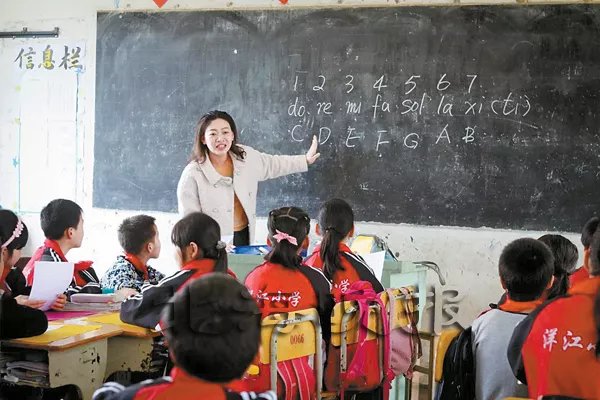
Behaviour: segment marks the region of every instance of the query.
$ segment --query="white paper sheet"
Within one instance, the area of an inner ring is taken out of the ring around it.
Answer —
[[[382,279],[383,270],[385,257],[385,251],[378,252],[366,254],[360,254],[363,259],[365,260],[368,265],[373,271],[376,277],[380,280]]]
[[[35,269],[33,285],[29,298],[33,300],[43,300],[47,302],[40,308],[45,311],[50,308],[60,294],[65,292],[73,278],[74,264],[69,262],[58,262],[40,261],[35,263]]]

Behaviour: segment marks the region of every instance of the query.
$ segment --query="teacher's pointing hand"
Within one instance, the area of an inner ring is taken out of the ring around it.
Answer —
[[[310,148],[306,154],[306,158],[308,165],[312,164],[319,158],[320,154],[321,153],[317,153],[318,143],[317,137],[313,135],[313,138],[312,143]]]

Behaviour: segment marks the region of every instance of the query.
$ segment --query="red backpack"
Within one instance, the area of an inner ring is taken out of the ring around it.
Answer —
[[[354,343],[347,345],[347,367],[345,372],[340,371],[341,348],[330,343],[325,374],[325,384],[328,389],[339,391],[342,400],[346,391],[368,392],[382,387],[384,399],[388,399],[392,381],[401,374],[411,378],[414,366],[421,353],[421,346],[413,311],[410,307],[409,301],[403,301],[403,310],[396,310],[396,302],[390,301],[384,302],[381,297],[373,289],[370,283],[365,281],[358,281],[353,283],[343,296],[341,301],[354,301],[358,309],[358,340]],[[370,332],[369,325],[369,317],[371,305],[377,307],[383,312],[379,313],[381,320],[377,322],[381,328],[381,332]],[[407,323],[390,330],[389,317],[401,313],[397,320]],[[408,289],[401,287],[400,292],[409,299],[413,296]],[[383,346],[383,359],[380,367],[379,358],[380,346]],[[393,290],[387,289],[388,299],[393,299]],[[373,333],[378,337],[372,338]]]
[[[354,301],[357,307],[357,326],[348,327],[348,329],[358,328],[357,342],[347,344],[346,365],[346,371],[340,371],[340,363],[342,347],[338,343],[334,344],[333,337],[328,350],[327,363],[325,369],[325,385],[328,390],[339,392],[342,400],[346,391],[365,392],[375,390],[383,385],[384,391],[389,393],[391,382],[388,378],[388,374],[383,372],[389,369],[387,361],[388,357],[384,357],[382,370],[379,361],[380,347],[389,348],[387,331],[388,329],[387,312],[379,312],[383,320],[377,322],[383,329],[383,335],[377,335],[377,332],[371,332],[369,328],[369,317],[371,306],[375,306],[382,310],[386,310],[383,302],[368,281],[355,281],[342,297],[341,301]],[[344,334],[343,327],[340,327],[340,336]],[[332,320],[337,319],[332,315]]]

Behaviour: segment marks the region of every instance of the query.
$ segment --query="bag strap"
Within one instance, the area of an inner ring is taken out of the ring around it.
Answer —
[[[415,319],[414,314],[410,309],[409,302],[408,301],[404,302],[403,301],[405,313],[409,321],[411,330],[411,344],[413,348],[413,361],[412,359],[413,366],[416,362],[416,360],[422,356],[422,345],[417,325],[417,321]],[[412,297],[411,293],[406,287],[401,287],[400,290],[404,294],[406,298]]]
[[[344,396],[346,388],[345,382],[347,377],[351,380],[355,378],[356,374],[362,373],[365,367],[364,365],[366,356],[362,350],[365,345],[368,332],[368,328],[370,309],[370,303],[375,303],[379,305],[380,309],[381,321],[383,329],[383,344],[384,348],[383,365],[383,378],[382,385],[384,400],[388,400],[392,382],[395,377],[390,367],[389,357],[390,353],[389,328],[389,321],[387,315],[385,306],[380,297],[376,295],[369,298],[354,300],[357,302],[359,314],[359,326],[358,347],[355,352],[353,357],[348,364],[346,372],[340,372],[340,399],[344,400]],[[381,340],[378,336],[377,340]]]

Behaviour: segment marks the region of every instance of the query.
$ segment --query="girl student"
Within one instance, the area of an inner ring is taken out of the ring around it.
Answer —
[[[361,257],[353,253],[345,242],[354,234],[354,215],[351,206],[344,200],[335,198],[326,202],[321,206],[316,227],[316,233],[322,237],[321,243],[317,245],[313,253],[305,260],[306,264],[322,270],[325,275],[332,284],[332,293],[338,301],[355,281],[368,281],[377,293],[384,291],[383,287],[370,268]]]
[[[3,255],[2,272],[0,275],[0,290],[4,291],[5,295],[12,297],[20,305],[28,306],[34,308],[38,308],[44,305],[44,300],[32,300],[28,298],[31,290],[31,286],[27,286],[25,278],[22,272],[14,266],[21,257],[22,250],[26,245],[28,241],[28,230],[26,225],[16,214],[9,210],[5,209],[0,209],[0,236],[6,238],[1,249]],[[61,310],[64,306],[66,302],[66,296],[61,293],[51,308],[55,310]]]
[[[200,212],[192,212],[177,222],[173,228],[171,236],[171,240],[176,249],[176,260],[180,270],[174,274],[161,280],[157,285],[147,284],[141,287],[141,292],[130,297],[122,303],[120,314],[122,321],[149,328],[155,328],[159,322],[162,309],[179,289],[187,283],[209,273],[225,273],[235,277],[234,273],[228,269],[226,244],[220,240],[221,234],[219,224],[211,217]]]
[[[299,254],[308,244],[308,236],[310,229],[310,219],[306,212],[296,207],[284,207],[270,211],[268,218],[268,234],[267,243],[273,248],[265,257],[265,262],[254,269],[246,278],[245,283],[251,294],[256,300],[263,317],[271,314],[316,308],[319,314],[324,337],[327,342],[330,335],[330,314],[334,303],[330,293],[330,284],[320,270],[305,266]],[[292,399],[312,399],[316,397],[314,375],[307,358],[292,360],[278,363],[278,370],[291,373],[281,373],[278,382],[278,390],[279,398]],[[259,374],[255,377],[246,379],[247,389],[258,391],[263,391],[269,388],[269,366],[259,364]],[[299,379],[300,375],[309,379]]]
[[[554,256],[554,273],[553,271],[554,280],[551,287],[547,292],[547,300],[567,294],[570,284],[570,275],[575,272],[578,258],[578,251],[576,246],[568,239],[562,235],[550,234],[546,234],[537,239],[549,247]]]
[[[46,331],[48,323],[46,316],[43,312],[27,305],[26,302],[33,306],[40,307],[45,301],[37,302],[29,301],[27,297],[22,295],[15,297],[6,283],[2,281],[0,287],[0,339],[4,340],[39,335]],[[4,277],[9,274],[4,272],[9,271],[12,265],[14,265],[13,258],[19,259],[21,249],[27,241],[28,234],[26,226],[15,214],[8,210],[0,210],[0,276]]]

